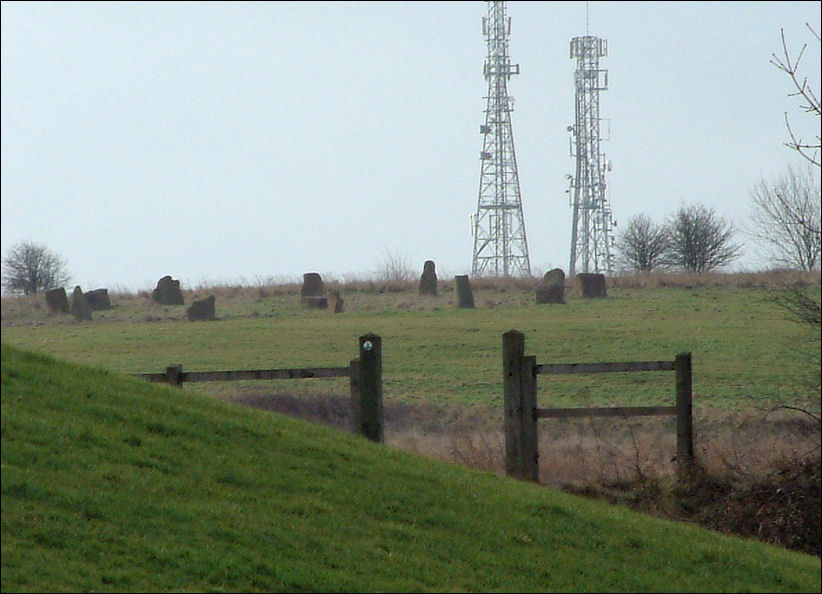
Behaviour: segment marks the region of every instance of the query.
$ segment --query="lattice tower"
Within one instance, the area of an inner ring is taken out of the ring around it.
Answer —
[[[530,266],[521,201],[520,187],[512,132],[511,117],[514,101],[508,94],[507,83],[513,75],[519,74],[519,64],[512,64],[508,52],[508,38],[510,34],[510,17],[506,17],[506,2],[489,0],[487,14],[482,21],[483,30],[487,43],[488,55],[484,64],[484,75],[488,83],[487,104],[485,111],[485,124],[479,127],[483,138],[483,147],[480,155],[481,169],[477,210],[472,222],[474,241],[472,272],[473,276],[530,276]]]
[[[573,38],[570,43],[570,57],[578,60],[575,75],[576,100],[575,105],[575,124],[568,127],[571,137],[571,156],[576,159],[576,171],[574,176],[569,176],[570,184],[569,193],[573,210],[572,233],[569,271],[570,275],[580,272],[610,273],[612,263],[611,249],[613,242],[611,230],[614,223],[606,193],[606,171],[611,169],[599,147],[602,140],[599,92],[608,89],[608,71],[599,68],[599,59],[607,55],[607,40],[588,35]]]

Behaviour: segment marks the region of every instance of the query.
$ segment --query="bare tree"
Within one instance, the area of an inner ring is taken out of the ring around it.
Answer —
[[[753,188],[752,197],[754,208],[751,216],[752,230],[748,233],[762,243],[771,247],[774,251],[776,263],[783,266],[809,271],[814,269],[819,264],[822,247],[822,231],[820,223],[820,214],[822,207],[820,192],[820,181],[814,174],[814,169],[810,166],[804,171],[800,172],[791,167],[776,182],[768,183],[763,179]]]
[[[735,231],[732,225],[716,215],[714,211],[701,205],[682,207],[675,216],[666,223],[666,232],[668,239],[666,254],[666,263],[692,272],[701,273],[723,267],[738,258],[742,252],[742,246],[731,242]]]
[[[805,112],[819,117],[822,112],[819,97],[808,84],[807,77],[799,74],[799,66],[808,44],[804,44],[794,60],[788,49],[783,28],[781,31],[783,52],[782,57],[772,54],[771,63],[789,75],[795,89],[789,96],[801,97],[800,108]],[[817,167],[821,167],[820,154],[820,148],[822,148],[822,140],[818,134],[815,142],[806,142],[796,136],[790,122],[787,113],[785,113],[785,121],[791,141],[785,145],[795,150],[806,159]],[[817,42],[821,42],[820,36],[807,22],[806,25]]]
[[[667,245],[667,236],[665,228],[655,223],[647,215],[641,214],[631,219],[617,240],[616,247],[619,257],[619,263],[626,269],[642,272],[647,272],[652,270],[663,263]]]
[[[812,296],[800,283],[782,288],[777,294],[776,302],[807,330],[810,341],[805,352],[809,358],[807,367],[808,373],[805,385],[809,399],[809,408],[786,406],[805,412],[822,424],[822,415],[818,413],[822,398],[820,391],[822,384],[822,371],[820,367],[820,320],[822,320],[822,302],[818,297]],[[774,54],[771,63],[789,75],[795,90],[790,96],[800,97],[804,104],[800,103],[800,108],[806,113],[819,117],[822,113],[819,97],[808,84],[807,77],[799,75],[799,66],[808,44],[804,44],[796,58],[791,59],[783,30],[781,30],[783,53],[781,58]],[[791,210],[791,215],[798,223],[794,226],[816,242],[816,261],[819,261],[820,205],[820,185],[811,181],[810,186],[815,193],[814,203],[815,213],[811,209],[809,221],[804,217],[801,209],[795,204]],[[822,167],[820,156],[822,140],[817,133],[816,142],[804,142],[795,135],[786,112],[785,117],[786,124],[791,141],[785,145],[796,151],[816,168]],[[807,22],[806,25],[817,42],[822,43],[820,36]],[[800,349],[800,354],[805,353],[804,349]],[[817,410],[815,415],[811,409]]]
[[[381,281],[386,282],[406,282],[415,279],[415,273],[411,265],[408,260],[399,250],[385,252],[385,258],[380,267],[376,272],[376,278]]]
[[[28,295],[59,287],[68,283],[70,279],[65,263],[62,258],[50,251],[46,246],[27,242],[19,242],[12,247],[9,254],[2,261],[3,270],[2,275],[2,285],[7,293]]]

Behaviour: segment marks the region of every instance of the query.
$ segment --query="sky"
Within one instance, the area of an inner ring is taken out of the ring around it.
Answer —
[[[307,271],[335,281],[372,278],[390,262],[405,264],[417,274],[432,259],[439,279],[471,273],[473,245],[468,218],[477,208],[486,88],[483,70],[487,49],[481,26],[487,2],[2,2],[2,82],[2,255],[21,241],[44,245],[64,259],[75,286],[123,291],[151,290],[165,274],[181,280],[184,288],[300,281]],[[607,39],[609,52],[599,65],[608,71],[609,89],[600,93],[600,112],[610,132],[601,147],[612,167],[606,182],[617,236],[631,218],[643,213],[660,224],[684,206],[702,204],[736,227],[745,251],[734,270],[766,268],[767,259],[743,232],[752,211],[752,187],[804,162],[789,147],[784,114],[803,141],[819,135],[819,119],[803,113],[788,76],[769,62],[782,51],[781,29],[794,56],[807,43],[800,69],[818,93],[821,48],[806,26],[820,23],[820,2],[510,2],[510,56],[521,72],[507,83],[515,102],[512,123],[528,249],[533,274],[569,266],[572,211],[566,181],[575,168],[567,127],[574,123],[574,60],[569,57],[570,38],[588,34]]]

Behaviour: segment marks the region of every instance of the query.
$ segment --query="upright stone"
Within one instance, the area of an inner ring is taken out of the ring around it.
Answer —
[[[565,278],[565,274],[563,270],[558,268],[555,268],[545,273],[543,279],[543,283],[547,286],[562,285],[564,288]]]
[[[70,308],[66,292],[64,288],[61,287],[50,290],[45,293],[46,304],[48,309],[51,313],[69,313]]]
[[[536,303],[541,304],[551,303],[556,304],[561,304],[565,303],[564,292],[565,294],[565,273],[560,269],[552,269],[544,275],[542,283],[536,289],[535,293]]]
[[[215,302],[216,300],[214,295],[211,295],[205,299],[192,302],[191,306],[187,309],[187,316],[189,320],[215,320]]]
[[[80,286],[75,286],[72,297],[71,312],[78,321],[91,321],[91,311]]]
[[[86,292],[85,297],[91,311],[105,310],[112,309],[112,308],[107,289],[102,288]]]
[[[419,295],[424,295],[437,296],[437,276],[435,270],[435,263],[430,260],[425,261],[423,271],[420,278],[419,285]]]
[[[324,309],[328,307],[328,302],[325,287],[320,274],[315,272],[303,274],[303,283],[301,291],[301,301],[302,305],[308,308],[319,308]]]
[[[576,275],[576,285],[577,291],[582,297],[591,298],[603,298],[607,297],[606,283],[604,274],[598,273],[580,273]]]
[[[332,309],[336,313],[342,313],[344,310],[344,301],[340,294],[338,290],[332,289],[328,291],[328,309]]]
[[[180,287],[180,282],[167,275],[159,279],[156,287],[153,292],[153,297],[156,302],[166,305],[180,305],[184,304],[183,296]]]
[[[455,284],[457,296],[457,306],[460,308],[474,308],[475,306],[470,283],[468,275],[459,275],[455,277]]]

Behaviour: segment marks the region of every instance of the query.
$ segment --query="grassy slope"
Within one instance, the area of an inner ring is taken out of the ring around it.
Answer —
[[[749,541],[744,541],[683,524],[667,522],[537,486],[430,460],[320,427],[203,397],[195,392],[152,385],[93,368],[80,367],[2,345],[2,591],[562,591],[820,591],[820,559]]]
[[[695,404],[735,409],[766,406],[773,401],[793,401],[797,380],[807,368],[796,338],[802,333],[769,298],[765,289],[729,287],[662,288],[610,289],[608,300],[591,300],[568,295],[566,305],[534,305],[532,289],[477,292],[477,310],[457,310],[453,304],[453,294],[444,290],[437,298],[418,298],[414,292],[368,296],[358,293],[347,296],[347,311],[340,315],[299,308],[299,295],[236,296],[219,293],[217,307],[218,322],[186,322],[183,306],[165,307],[151,304],[150,298],[120,302],[114,297],[115,310],[96,313],[93,323],[51,322],[46,315],[36,324],[16,320],[4,303],[3,341],[77,362],[124,372],[161,372],[167,365],[181,363],[186,370],[237,369],[314,366],[345,366],[356,354],[358,336],[373,330],[383,337],[384,386],[387,398],[449,402],[497,404],[501,397],[501,334],[513,327],[525,333],[527,354],[535,354],[539,363],[673,359],[679,351],[693,352]],[[667,373],[557,376],[539,381],[541,402],[560,406],[590,404],[666,404],[673,396],[673,375]],[[295,393],[319,391],[346,393],[345,382],[330,386],[313,382],[268,383],[265,390]]]

